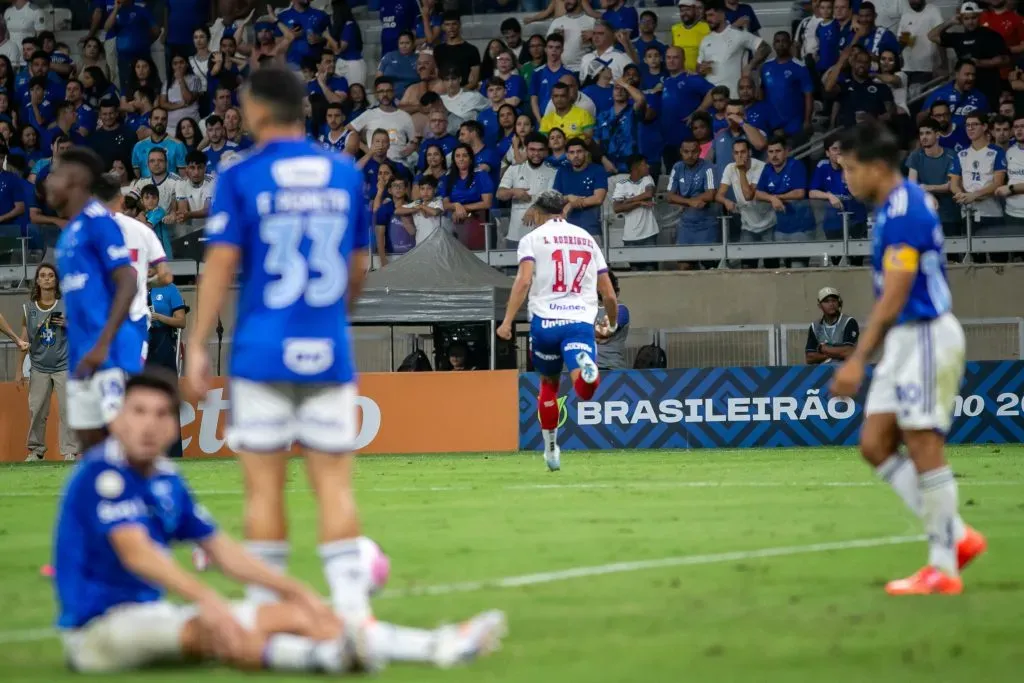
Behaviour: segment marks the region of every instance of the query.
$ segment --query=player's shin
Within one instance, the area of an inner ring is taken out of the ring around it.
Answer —
[[[538,414],[546,451],[554,451],[557,447],[557,431],[559,415],[558,394],[558,381],[551,378],[541,378],[538,400]]]
[[[250,540],[244,543],[247,552],[263,561],[267,565],[283,573],[287,570],[290,551],[289,541]],[[246,586],[245,591],[246,601],[256,604],[263,604],[277,601],[279,597],[271,590],[262,586],[251,584]]]
[[[329,587],[334,609],[349,623],[361,623],[371,616],[370,596],[372,584],[365,559],[362,554],[365,544],[370,543],[369,539],[359,537],[333,541],[320,544],[318,550],[323,566],[324,575]]]
[[[918,484],[918,474],[911,459],[903,453],[897,452],[888,457],[880,464],[875,467],[876,474],[890,486],[910,510],[920,519],[923,514],[921,495]]]
[[[341,640],[317,641],[301,636],[281,633],[269,636],[262,650],[260,664],[262,669],[278,671],[293,671],[335,673],[345,672],[351,668],[351,657]]]
[[[574,389],[578,397],[583,400],[590,400],[594,395],[600,383],[600,376],[598,376],[591,382],[585,381],[582,373],[574,379]]]
[[[420,663],[432,662],[438,642],[438,631],[400,626],[388,623],[375,621],[368,624],[366,631],[368,646],[374,654],[388,661],[396,661]]]
[[[929,564],[950,576],[956,576],[958,572],[957,545],[957,537],[963,535],[963,525],[958,514],[958,498],[957,487],[951,468],[945,465],[920,474],[919,481],[925,530],[928,537],[929,553]]]

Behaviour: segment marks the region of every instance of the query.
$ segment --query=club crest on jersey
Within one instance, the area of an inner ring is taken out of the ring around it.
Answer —
[[[106,470],[97,476],[95,483],[95,489],[98,495],[104,498],[111,499],[119,497],[124,492],[125,486],[125,481],[121,474],[114,470]]]
[[[64,293],[81,290],[85,288],[89,278],[88,273],[68,273],[61,280],[61,288]]]

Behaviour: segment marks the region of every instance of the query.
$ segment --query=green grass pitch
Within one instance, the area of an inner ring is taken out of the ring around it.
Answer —
[[[393,559],[390,590],[374,602],[380,618],[427,627],[494,607],[508,611],[511,633],[502,652],[469,668],[444,672],[396,665],[381,675],[383,681],[631,683],[708,682],[942,683],[975,680],[995,683],[1023,680],[1024,563],[1024,446],[951,448],[964,517],[990,537],[990,552],[966,571],[963,597],[890,598],[882,590],[883,582],[917,570],[926,557],[919,523],[849,449],[563,453],[563,471],[549,475],[539,455],[367,456],[359,462],[357,484],[365,530]],[[59,643],[49,630],[54,611],[51,587],[37,570],[49,557],[50,532],[60,487],[69,470],[62,465],[0,467],[0,681],[59,683],[74,677],[64,669]],[[238,465],[231,461],[184,462],[183,468],[194,489],[229,533],[239,533],[242,503]],[[324,588],[315,551],[315,512],[299,461],[291,476],[292,572]],[[242,681],[245,677],[213,666],[190,672],[160,670],[112,677],[115,681]],[[241,593],[212,572],[207,576],[235,596]],[[266,680],[299,681],[309,677],[265,675]]]

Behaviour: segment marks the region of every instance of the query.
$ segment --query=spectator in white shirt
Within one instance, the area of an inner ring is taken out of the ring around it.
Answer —
[[[0,16],[0,55],[7,57],[16,69],[24,63],[23,55],[20,43],[16,42],[12,39],[4,21]]]
[[[1007,184],[996,189],[996,195],[1005,200],[1006,225],[1019,235],[1024,231],[1024,116],[1016,118],[1013,122],[1013,132],[1015,140],[1006,152],[1007,178]]]
[[[496,194],[498,200],[511,202],[511,212],[506,240],[506,246],[511,249],[517,249],[519,241],[534,227],[532,219],[528,214],[534,199],[542,193],[553,188],[556,169],[544,163],[550,153],[545,135],[532,133],[526,137],[526,161],[509,167],[502,176]]]
[[[584,13],[581,7],[581,0],[563,0],[566,14],[553,20],[550,25],[547,34],[560,33],[563,38],[562,62],[566,68],[574,72],[579,72],[582,58],[585,52],[584,45],[591,42],[591,32],[595,24],[594,18]]]
[[[733,161],[725,167],[715,198],[730,214],[738,214],[741,224],[740,242],[773,242],[773,231],[776,221],[776,215],[770,204],[755,200],[757,185],[765,166],[763,161],[753,158],[750,143],[745,139],[736,139],[732,146]],[[753,268],[757,266],[757,259],[742,261],[743,268]],[[732,188],[733,199],[728,198]]]
[[[21,45],[23,39],[34,36],[44,28],[44,20],[42,12],[27,0],[16,0],[5,10],[3,15],[12,42],[17,45]]]
[[[939,67],[940,55],[937,45],[927,38],[931,30],[943,23],[943,18],[938,7],[927,4],[926,0],[909,0],[909,5],[905,7],[896,32],[898,40],[903,47],[902,57],[911,92],[911,97],[915,96],[920,87],[934,78],[935,71]]]
[[[602,20],[595,25],[591,35],[594,46],[594,52],[584,55],[581,60],[580,67],[580,80],[585,84],[588,80],[595,79],[600,71],[605,68],[610,69],[614,80],[621,78],[625,68],[631,64],[640,62],[627,31],[616,32],[613,26],[606,21]],[[626,52],[616,50],[616,43],[620,44]]]
[[[179,218],[181,223],[189,223],[191,227],[196,228],[200,227],[197,222],[208,217],[214,183],[213,176],[207,174],[207,158],[203,152],[193,150],[186,155],[186,178],[179,183],[179,191],[184,203],[178,207],[184,212]]]
[[[697,73],[714,85],[723,85],[728,87],[731,92],[737,92],[740,76],[754,73],[771,54],[771,47],[756,35],[730,27],[726,19],[724,7],[721,0],[709,0],[705,5],[705,18],[711,30],[709,34],[702,39],[698,52]],[[747,50],[752,52],[753,56],[748,63],[744,65]]]
[[[148,185],[155,186],[159,194],[158,206],[166,213],[162,223],[170,228],[180,222],[182,217],[188,213],[186,196],[184,192],[182,178],[174,173],[168,173],[167,164],[167,153],[163,148],[155,147],[150,150],[147,161],[148,169],[150,173],[149,177],[138,179],[133,185],[132,192],[137,195],[141,195],[141,190]],[[180,236],[180,232],[174,232],[175,236]]]
[[[989,142],[986,114],[971,112],[965,116],[965,129],[971,144],[957,153],[950,175],[951,189],[955,201],[960,204],[964,216],[973,218],[974,235],[998,233],[1003,216],[1003,208],[996,196],[996,189],[1006,184],[1007,173],[1006,156],[1002,150]]]
[[[650,169],[645,157],[639,153],[628,157],[629,176],[618,183],[613,190],[612,199],[614,212],[624,215],[623,244],[627,247],[656,245],[659,231],[659,227],[653,210],[656,185],[650,174]],[[644,264],[644,269],[653,269],[656,264]]]
[[[415,230],[414,240],[416,245],[420,244],[439,228],[452,233],[453,227],[450,219],[444,212],[442,199],[436,195],[438,180],[433,176],[424,174],[417,181],[417,199],[395,208],[395,216],[411,215]]]
[[[448,111],[463,120],[475,120],[480,112],[488,108],[488,100],[478,90],[463,90],[462,85],[462,74],[456,70],[450,70],[443,76],[447,91],[441,95],[441,100]]]
[[[348,137],[345,150],[353,157],[357,157],[361,146],[364,152],[368,149],[368,141],[363,139],[364,133],[382,129],[388,132],[391,144],[388,150],[388,158],[398,163],[403,163],[417,149],[418,138],[411,115],[395,107],[395,92],[393,81],[386,77],[380,77],[375,80],[374,86],[379,105],[366,111],[349,124],[349,129],[359,134]]]

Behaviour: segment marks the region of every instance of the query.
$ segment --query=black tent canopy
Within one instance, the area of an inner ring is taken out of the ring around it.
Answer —
[[[382,269],[370,273],[352,317],[352,323],[366,325],[433,325],[439,323],[490,323],[490,356],[492,369],[495,361],[495,328],[504,316],[512,285],[512,279],[483,262],[446,230],[438,229],[408,252]],[[517,321],[526,320],[525,307],[516,316]]]

